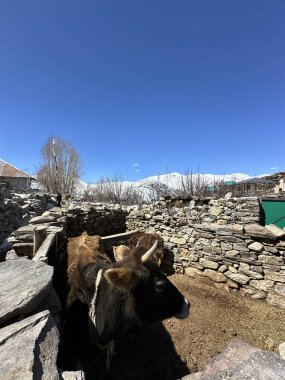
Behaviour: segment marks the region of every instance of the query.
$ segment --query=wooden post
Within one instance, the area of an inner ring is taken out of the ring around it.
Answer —
[[[55,242],[56,238],[56,233],[52,232],[53,233],[49,233],[39,249],[33,259],[33,261],[43,261],[47,263],[48,263],[48,255],[50,250]]]
[[[46,237],[46,227],[44,226],[39,226],[34,229],[33,253],[33,257],[36,254],[39,248],[42,244]]]

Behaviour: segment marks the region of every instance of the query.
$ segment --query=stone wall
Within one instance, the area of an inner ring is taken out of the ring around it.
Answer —
[[[150,205],[128,207],[123,209],[117,206],[109,206],[98,204],[84,208],[72,206],[66,210],[55,208],[46,212],[41,216],[33,218],[28,226],[22,227],[13,233],[9,240],[13,245],[16,255],[33,255],[33,239],[35,227],[50,228],[63,225],[67,237],[80,235],[83,231],[104,236],[137,230],[148,232],[157,233],[164,239],[167,250],[164,260],[164,270],[170,274],[173,267],[176,272],[186,272],[190,275],[199,276],[205,276],[222,286],[233,289],[239,289],[243,293],[255,298],[266,298],[269,303],[285,308],[285,231],[278,229],[267,228],[251,222],[259,220],[260,216],[259,202],[257,198],[242,198],[236,199],[207,200],[207,204],[203,204],[204,200],[192,199],[187,203],[178,201],[174,204],[172,200],[163,200]],[[231,223],[235,220],[230,219],[229,210],[236,210],[240,224]],[[193,218],[197,215],[194,211],[199,212],[203,223],[195,223]]]
[[[53,227],[64,227],[64,238],[67,237],[79,236],[84,231],[92,235],[97,234],[101,236],[111,235],[121,233],[126,231],[126,218],[127,212],[120,208],[98,204],[95,206],[83,208],[70,206],[68,209],[55,207],[45,212],[41,215],[35,217],[30,220],[28,225],[19,228],[11,234],[8,240],[13,245],[13,250],[8,252],[8,258],[13,258],[19,256],[26,256],[30,258],[33,256],[34,238],[34,232],[36,228],[45,230],[47,234]]]
[[[116,206],[107,206],[99,203],[95,205],[88,206],[84,209],[79,207],[70,207],[64,214],[66,218],[66,228],[68,236],[79,236],[84,231],[90,234],[96,234],[103,236],[126,232],[126,220],[127,212]]]
[[[0,187],[0,245],[6,237],[7,237],[14,231],[21,226],[27,225],[32,217],[42,214],[50,205],[51,200],[48,194],[38,193],[22,194],[18,194],[8,188],[7,184],[1,184]]]
[[[167,246],[174,254],[174,266],[176,271],[196,276],[205,276],[227,288],[238,289],[254,298],[266,298],[269,303],[285,308],[285,231],[273,227],[269,229],[254,223],[260,218],[259,203],[257,198],[240,198],[238,199],[224,199],[216,201],[211,201],[206,205],[196,205],[191,201],[181,207],[168,207],[168,202],[164,200],[153,205],[131,208],[127,220],[127,226],[129,230],[142,230],[148,232],[157,233],[162,236]],[[194,223],[193,211],[200,212],[202,223]],[[229,211],[234,212],[239,219],[239,224],[230,222],[237,222],[237,219],[231,219]]]
[[[151,218],[153,223],[161,221],[168,226],[175,225],[182,226],[191,223],[215,223],[223,225],[228,224],[241,224],[260,223],[262,219],[262,207],[261,209],[259,198],[255,197],[233,198],[222,198],[218,199],[208,198],[188,197],[190,198],[170,199],[163,199],[150,205],[137,206],[128,208],[137,212],[136,216],[139,216],[139,221],[142,225]]]

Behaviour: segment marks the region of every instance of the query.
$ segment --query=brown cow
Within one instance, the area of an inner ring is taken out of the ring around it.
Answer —
[[[164,253],[164,242],[162,238],[157,234],[148,233],[142,232],[137,232],[128,239],[128,245],[131,249],[137,246],[138,245],[145,247],[146,249],[150,249],[155,242],[156,241],[158,242],[157,247],[157,249],[153,257],[154,261],[160,266],[163,259]]]
[[[82,289],[85,289],[83,276],[82,275],[83,269],[87,266],[94,263],[98,263],[102,264],[111,262],[108,256],[103,252],[102,241],[100,236],[96,235],[90,236],[84,231],[80,237],[69,238],[67,247],[68,257],[68,266],[67,271],[68,275],[69,291],[67,300],[67,304],[70,306],[75,299],[79,299],[83,302],[87,302],[86,301],[87,294],[82,294]]]

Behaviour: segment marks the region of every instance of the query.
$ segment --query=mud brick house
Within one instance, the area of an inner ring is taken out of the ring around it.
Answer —
[[[0,160],[0,182],[7,182],[13,189],[18,190],[26,191],[31,189],[31,184],[34,179],[33,177],[23,171],[20,170],[8,163],[1,159]]]

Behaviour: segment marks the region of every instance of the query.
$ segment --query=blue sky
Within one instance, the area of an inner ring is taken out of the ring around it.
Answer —
[[[0,157],[16,166],[33,174],[41,162],[40,150],[50,136],[55,135],[72,143],[81,157],[83,164],[82,180],[93,183],[102,176],[111,176],[117,173],[127,180],[137,180],[153,175],[176,171],[183,173],[188,170],[217,174],[243,172],[252,175],[285,170],[284,146],[285,138],[285,0],[190,0],[180,1],[96,0],[24,1],[9,0],[0,2]]]

